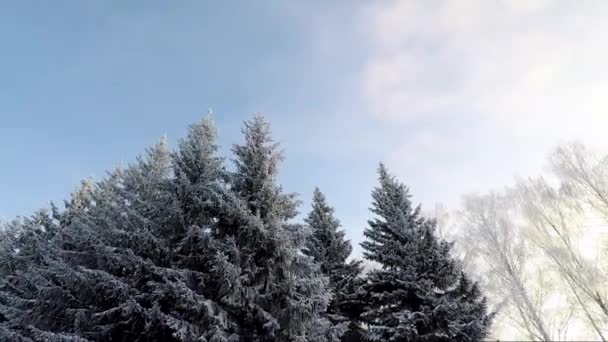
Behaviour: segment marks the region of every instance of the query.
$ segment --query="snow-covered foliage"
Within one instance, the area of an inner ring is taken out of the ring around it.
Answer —
[[[380,264],[381,268],[370,272],[364,286],[367,306],[362,318],[368,324],[367,341],[480,341],[487,335],[492,318],[486,309],[486,300],[481,294],[476,284],[470,281],[450,255],[451,244],[437,238],[434,234],[436,223],[422,216],[419,207],[412,206],[408,189],[389,174],[386,168],[381,164],[379,170],[380,186],[373,190],[372,211],[375,215],[364,233],[367,239],[362,244],[365,258]]]
[[[305,254],[311,256],[319,265],[323,274],[330,278],[329,288],[333,294],[333,298],[328,308],[325,317],[335,326],[327,340],[334,341],[339,341],[342,336],[350,330],[360,330],[359,319],[363,305],[361,301],[361,295],[358,291],[364,279],[360,278],[362,270],[361,261],[355,260],[347,261],[352,251],[352,245],[345,237],[345,231],[340,229],[340,222],[334,215],[334,209],[329,206],[323,193],[317,188],[313,192],[312,209],[305,221],[311,229],[306,245]]]
[[[229,342],[270,341],[289,342],[360,341],[367,330],[370,341],[386,338],[468,337],[472,340],[482,338],[489,320],[479,290],[448,259],[449,245],[433,238],[433,223],[420,217],[411,209],[405,188],[381,170],[382,187],[374,192],[374,212],[384,219],[374,221],[367,233],[366,256],[384,267],[363,277],[359,261],[347,261],[352,249],[324,196],[316,190],[312,210],[304,225],[294,222],[299,203],[294,194],[284,192],[277,180],[282,154],[272,139],[269,124],[259,115],[243,126],[243,142],[233,147],[235,171],[228,171],[218,153],[217,134],[210,117],[192,125],[173,153],[164,138],[127,167],[114,170],[101,180],[84,180],[61,209],[54,205],[27,218],[9,221],[0,232],[0,341],[176,341]]]
[[[232,234],[241,253],[241,262],[243,285],[246,289],[245,305],[254,310],[246,315],[250,321],[243,325],[247,336],[253,336],[256,341],[319,341],[317,320],[325,310],[330,299],[327,289],[327,279],[323,277],[312,259],[300,253],[304,246],[306,234],[303,226],[289,222],[297,213],[295,195],[284,193],[276,183],[278,172],[278,166],[282,156],[270,135],[270,127],[261,116],[255,116],[252,120],[246,123],[243,132],[245,140],[242,145],[234,145],[236,171],[232,176],[233,191],[237,198],[236,211],[226,215],[227,220],[224,234]]]

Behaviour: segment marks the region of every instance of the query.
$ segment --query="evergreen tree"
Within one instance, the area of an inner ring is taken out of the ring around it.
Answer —
[[[0,242],[0,340],[15,341],[28,341],[27,335],[36,328],[27,328],[45,319],[36,314],[34,303],[39,293],[39,288],[51,288],[51,284],[46,276],[50,273],[48,269],[52,268],[57,261],[49,247],[48,239],[52,238],[55,231],[55,225],[45,211],[39,211],[31,217],[14,220],[8,224]]]
[[[486,311],[486,301],[475,284],[470,282],[450,255],[451,244],[435,237],[435,222],[420,216],[420,207],[412,207],[408,188],[389,175],[384,165],[380,165],[379,172],[380,186],[372,191],[373,202],[371,210],[377,217],[369,221],[369,227],[364,232],[366,239],[361,245],[368,260],[378,262],[382,267],[369,273],[365,289],[367,293],[368,307],[361,317],[368,324],[367,341],[481,341],[487,334],[493,316]]]
[[[217,132],[211,117],[207,117],[197,124],[191,126],[186,138],[180,141],[178,150],[172,155],[177,197],[179,204],[178,213],[180,223],[183,228],[173,232],[174,240],[178,234],[182,237],[177,247],[178,259],[177,266],[190,270],[201,292],[208,298],[207,303],[217,314],[210,330],[207,334],[209,339],[215,341],[235,341],[239,338],[240,330],[233,316],[241,307],[242,288],[240,284],[241,270],[239,266],[239,253],[233,238],[222,234],[220,227],[224,221],[224,213],[231,208],[230,198],[234,198],[228,182],[228,173],[223,166],[223,159],[217,156],[219,148],[216,142]]]
[[[199,271],[186,268],[179,261],[192,256],[177,248],[183,244],[178,237],[185,231],[174,184],[170,175],[171,159],[165,142],[161,141],[158,145],[148,151],[146,158],[140,158],[125,170],[120,169],[111,173],[107,179],[97,183],[87,183],[75,193],[63,212],[55,209],[55,217],[60,229],[45,229],[59,232],[51,239],[45,239],[39,243],[35,253],[20,249],[16,256],[29,258],[25,270],[12,271],[0,287],[0,302],[6,305],[0,309],[5,320],[2,333],[13,338],[17,336],[37,341],[89,340],[142,341],[228,341],[230,328],[224,312],[217,303],[207,297],[202,279],[208,278]],[[198,249],[190,253],[205,254],[208,250]]]
[[[223,159],[217,155],[219,148],[217,144],[217,132],[211,116],[205,118],[199,123],[190,126],[187,137],[179,142],[178,150],[172,155],[173,169],[175,176],[176,190],[179,198],[181,215],[185,226],[210,224],[213,218],[217,216],[217,205],[218,193],[224,192],[228,174],[224,168]]]
[[[191,297],[205,299],[189,291],[187,274],[172,268],[172,250],[170,242],[162,238],[163,232],[173,226],[171,212],[175,206],[171,191],[169,154],[165,141],[148,150],[146,158],[139,158],[125,169],[117,169],[105,179],[88,187],[88,195],[74,198],[60,218],[63,225],[61,234],[53,241],[57,252],[69,267],[67,272],[53,275],[60,280],[63,305],[55,305],[53,325],[40,326],[47,333],[68,333],[92,340],[116,340],[133,341],[156,340],[179,341],[183,335],[193,339],[203,327],[189,321],[190,312],[172,310],[177,304],[182,305]],[[44,295],[40,301],[53,301]],[[201,310],[194,306],[189,306],[190,311]]]
[[[333,292],[333,297],[327,310],[327,317],[336,328],[331,330],[332,335],[328,338],[338,341],[347,330],[353,320],[351,329],[357,329],[356,320],[361,312],[356,291],[361,282],[359,277],[362,268],[360,261],[346,262],[352,251],[352,247],[350,241],[346,239],[344,230],[340,230],[340,222],[334,215],[334,209],[328,205],[325,196],[319,189],[315,187],[312,203],[312,210],[305,220],[312,230],[307,239],[305,253],[313,258],[320,266],[321,272],[329,278],[329,289]]]
[[[232,177],[232,187],[240,202],[232,204],[232,219],[226,221],[226,234],[233,234],[240,253],[241,266],[243,274],[242,281],[247,293],[240,319],[242,329],[247,341],[321,341],[323,335],[316,323],[319,316],[325,309],[329,299],[326,289],[327,280],[319,274],[316,266],[311,259],[300,252],[303,248],[305,233],[303,227],[289,222],[296,214],[297,203],[294,194],[285,194],[276,182],[279,163],[282,157],[271,137],[269,125],[260,116],[256,116],[250,121],[245,123],[243,131],[245,142],[234,147],[236,169]]]
[[[352,249],[323,195],[316,189],[312,211],[305,222],[313,229],[310,235],[304,225],[294,224],[298,203],[294,194],[285,193],[277,183],[278,170],[282,155],[270,135],[270,126],[258,115],[243,127],[244,144],[234,146],[235,170],[228,173],[217,154],[216,131],[209,117],[191,126],[175,152],[171,154],[164,139],[124,169],[118,168],[99,181],[84,181],[62,210],[53,205],[50,212],[40,211],[30,217],[5,224],[0,233],[0,341],[125,341],[278,342],[337,341],[348,323],[355,333],[361,320],[368,324],[370,340],[454,339],[481,339],[490,320],[478,289],[448,256],[450,245],[433,237],[434,223],[419,216],[419,209],[412,209],[406,189],[381,168],[381,187],[374,192],[374,212],[379,216],[366,232],[365,256],[384,265],[382,270],[371,273],[363,288],[370,296],[361,296],[360,262],[346,262]],[[361,299],[369,300],[369,305],[361,306]]]

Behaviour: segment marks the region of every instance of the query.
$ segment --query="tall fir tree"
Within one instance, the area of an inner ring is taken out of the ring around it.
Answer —
[[[337,341],[336,325],[361,320],[368,324],[370,340],[473,340],[483,338],[490,320],[478,289],[448,256],[450,245],[434,238],[434,223],[419,216],[419,210],[412,208],[406,188],[381,169],[381,185],[374,193],[374,212],[380,217],[370,222],[364,249],[367,257],[383,265],[383,270],[371,273],[363,289],[369,291],[369,304],[360,316],[360,264],[346,261],[352,249],[323,195],[316,190],[313,209],[306,221],[314,230],[310,236],[302,225],[292,223],[298,204],[294,194],[285,193],[277,183],[281,153],[271,137],[270,126],[258,115],[243,127],[244,144],[234,146],[235,170],[229,173],[217,155],[216,132],[211,118],[192,125],[176,151],[171,154],[164,139],[128,167],[115,170],[102,180],[84,182],[65,204],[65,210],[52,206],[52,212],[41,211],[28,218],[11,222],[0,232],[0,341],[125,341],[278,342]]]
[[[161,142],[125,170],[119,169],[100,182],[88,182],[75,193],[64,211],[55,210],[55,220],[45,220],[45,224],[29,224],[28,231],[59,231],[52,239],[28,239],[35,249],[11,248],[15,259],[28,258],[27,266],[21,270],[11,271],[0,285],[0,303],[6,303],[7,310],[0,306],[4,321],[0,323],[0,336],[18,337],[28,341],[106,341],[230,341],[232,327],[220,305],[207,295],[207,287],[202,280],[212,278],[197,269],[190,269],[180,261],[194,256],[187,253],[208,254],[205,248],[184,251],[179,248],[187,236],[179,208],[185,207],[179,201],[171,175],[171,159],[165,141]],[[61,228],[47,228],[51,222]]]
[[[333,292],[333,297],[328,307],[326,317],[335,328],[329,331],[328,340],[339,341],[346,331],[357,329],[357,319],[360,313],[359,297],[357,293],[358,287],[361,283],[360,275],[362,270],[361,261],[347,261],[352,251],[352,245],[345,237],[345,231],[340,229],[340,222],[334,215],[334,208],[329,206],[324,195],[319,188],[315,188],[312,201],[312,209],[305,221],[312,230],[307,239],[305,253],[313,258],[320,266],[321,272],[329,278],[329,289]]]
[[[180,140],[177,151],[172,154],[173,168],[175,176],[176,189],[180,204],[180,208],[184,226],[210,224],[212,219],[217,216],[217,200],[222,192],[226,191],[226,185],[228,174],[224,167],[224,159],[218,156],[219,147],[217,143],[217,131],[211,117],[207,116],[198,123],[191,125],[185,139]]]
[[[44,321],[46,318],[36,312],[36,300],[44,288],[52,289],[53,285],[47,276],[59,268],[58,261],[49,245],[48,240],[52,239],[58,228],[46,211],[38,211],[37,213],[27,218],[16,219],[7,224],[0,241],[0,340],[13,341],[28,341],[28,335],[37,333],[36,328],[36,323]]]
[[[470,281],[450,255],[451,244],[435,237],[435,222],[421,216],[419,206],[413,208],[408,188],[390,175],[382,163],[379,168],[379,186],[372,191],[373,202],[371,210],[376,217],[369,221],[369,226],[364,233],[366,240],[362,244],[365,258],[380,264],[381,268],[370,272],[365,286],[368,306],[361,318],[368,324],[367,341],[480,341],[487,335],[493,316],[487,312],[486,301],[475,284]]]
[[[232,209],[230,200],[234,197],[230,188],[228,174],[224,167],[223,158],[218,156],[217,133],[212,117],[208,116],[199,123],[190,126],[187,137],[179,142],[178,149],[172,156],[178,202],[178,217],[182,227],[179,231],[182,237],[177,248],[178,257],[176,267],[182,267],[190,270],[199,290],[208,298],[206,305],[212,308],[216,314],[207,338],[214,341],[235,341],[239,339],[240,330],[234,317],[234,313],[242,308],[242,288],[240,284],[241,271],[238,257],[239,253],[232,237],[224,235],[221,229],[224,213]]]
[[[283,157],[272,139],[269,124],[260,116],[256,116],[250,121],[245,123],[243,131],[244,143],[233,147],[236,169],[232,177],[232,187],[241,205],[235,203],[234,212],[238,217],[227,224],[229,233],[234,233],[235,240],[240,252],[241,265],[243,272],[243,285],[248,291],[241,319],[241,327],[246,331],[247,341],[322,341],[324,332],[320,331],[316,323],[321,313],[325,311],[329,298],[326,288],[327,280],[322,276],[311,258],[300,253],[306,240],[303,226],[289,222],[297,213],[297,204],[294,194],[286,194],[276,182],[279,163]]]

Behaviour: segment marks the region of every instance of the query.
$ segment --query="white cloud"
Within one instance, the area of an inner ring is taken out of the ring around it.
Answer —
[[[559,9],[557,1],[497,1],[475,0],[449,1],[417,1],[403,0],[371,11],[371,32],[376,44],[375,53],[368,66],[365,85],[372,109],[378,114],[394,120],[408,120],[412,117],[456,115],[464,111],[474,115],[495,117],[497,122],[536,130],[547,126],[561,129],[572,128],[573,121],[587,131],[578,133],[594,133],[599,119],[603,123],[608,122],[608,102],[604,92],[608,87],[608,69],[604,66],[608,57],[608,47],[603,43],[608,30],[608,24],[599,13],[608,11],[608,6],[588,6],[571,11]]]
[[[561,141],[575,139],[594,145],[608,146],[606,131],[608,124],[608,48],[604,41],[608,33],[608,2],[596,1],[576,2],[553,0],[506,0],[498,1],[476,0],[403,0],[384,2],[366,10],[362,26],[366,27],[373,51],[364,73],[362,90],[365,94],[370,110],[378,119],[410,127],[420,122],[435,123],[417,129],[426,131],[404,139],[403,144],[392,151],[389,157],[400,167],[407,167],[398,159],[414,149],[428,157],[421,167],[438,170],[445,174],[446,168],[462,172],[450,175],[456,182],[471,183],[467,177],[492,173],[500,166],[504,175],[534,170],[548,148]],[[454,126],[454,130],[436,128],[448,122]],[[491,184],[495,179],[490,176],[486,183]],[[495,152],[490,155],[482,150]],[[468,189],[462,185],[458,190]]]

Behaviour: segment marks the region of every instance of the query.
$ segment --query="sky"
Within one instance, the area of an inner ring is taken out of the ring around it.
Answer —
[[[189,126],[212,110],[227,157],[231,144],[240,142],[240,126],[255,113],[263,113],[272,124],[274,135],[286,152],[280,180],[286,190],[300,193],[303,214],[309,210],[309,200],[315,185],[324,191],[355,245],[363,238],[378,163],[382,161],[411,189],[415,200],[431,211],[436,202],[457,208],[462,195],[510,184],[514,177],[540,173],[546,153],[558,143],[577,140],[593,146],[606,147],[608,120],[608,45],[604,44],[608,32],[607,1],[503,0],[256,1],[180,2],[68,1],[36,2],[25,0],[2,3],[0,15],[0,218],[29,214],[52,201],[61,202],[86,177],[99,178],[120,163],[128,163],[165,133],[173,147]]]

